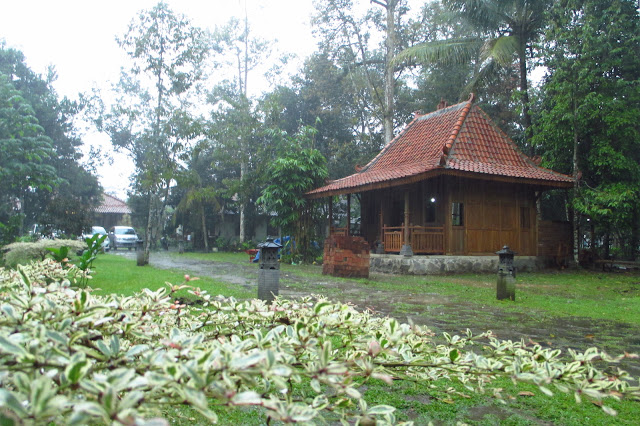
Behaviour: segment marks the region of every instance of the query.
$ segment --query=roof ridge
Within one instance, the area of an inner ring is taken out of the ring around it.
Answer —
[[[518,145],[510,138],[508,134],[501,129],[494,121],[490,119],[489,115],[480,107],[476,106],[479,111],[487,120],[487,121],[497,132],[515,151],[525,162],[536,168],[541,169],[547,170],[560,175],[564,175],[564,174],[542,167],[535,163],[531,157],[524,153]]]
[[[454,125],[450,135],[442,148],[443,153],[440,160],[440,166],[445,166],[447,158],[460,131],[471,109],[474,99],[475,101],[475,96],[472,92],[470,96],[465,105],[462,109],[459,116],[457,121]]]
[[[383,147],[377,155],[364,166],[359,170],[358,169],[357,173],[361,173],[365,172],[377,162],[383,155],[395,142],[397,140],[417,121],[419,117],[424,117],[418,114],[414,114],[413,119],[388,143]]]
[[[390,147],[418,121],[427,118],[431,115],[436,114],[440,114],[449,109],[460,108],[460,105],[467,103],[472,103],[476,96],[472,93],[468,100],[433,111],[422,115],[415,113],[413,119],[388,143],[381,150],[372,160],[359,170],[357,170],[357,173],[361,173],[365,172],[377,162]]]
[[[480,106],[474,104],[474,107],[485,120],[496,132],[514,151],[524,162],[536,169],[545,171],[562,178],[571,178],[571,176],[556,171],[548,168],[543,167],[537,164],[526,154],[522,150],[511,137],[502,130]]]

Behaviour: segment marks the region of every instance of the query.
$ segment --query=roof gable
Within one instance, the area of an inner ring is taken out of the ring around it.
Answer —
[[[572,178],[538,166],[522,153],[511,139],[499,129],[481,109],[473,104],[473,95],[468,101],[435,111],[428,114],[416,116],[399,135],[383,148],[377,156],[358,172],[353,175],[333,181],[322,187],[309,192],[308,196],[313,198],[401,185],[441,174],[483,175],[487,179],[513,179],[527,183],[534,183],[545,186],[572,186]]]
[[[96,213],[108,213],[129,214],[132,212],[125,202],[109,194],[103,193],[102,196],[102,202],[95,210]]]

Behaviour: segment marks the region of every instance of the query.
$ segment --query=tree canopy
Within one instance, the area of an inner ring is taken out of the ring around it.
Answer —
[[[23,53],[0,45],[0,242],[8,243],[18,236],[24,235],[28,227],[35,224],[44,224],[50,230],[55,229],[69,235],[78,235],[90,224],[89,217],[91,210],[99,201],[101,189],[95,176],[80,163],[82,156],[80,149],[82,143],[71,121],[80,110],[77,104],[66,99],[59,99],[51,84],[55,78],[54,70],[44,79],[28,68]]]
[[[186,217],[195,209],[186,231],[200,234],[196,240],[206,248],[233,221],[238,240],[253,239],[258,221],[268,218],[255,202],[272,182],[273,163],[289,155],[282,134],[295,135],[300,128],[314,127],[314,147],[326,160],[328,177],[335,179],[351,174],[356,166],[368,163],[416,111],[431,112],[442,98],[452,104],[474,90],[478,104],[529,154],[541,155],[546,166],[581,178],[576,194],[559,196],[569,209],[562,209],[562,218],[593,223],[591,243],[608,250],[610,240],[626,250],[625,257],[635,257],[638,244],[637,147],[638,15],[637,4],[630,0],[588,1],[446,0],[423,3],[399,1],[330,0],[316,3],[312,24],[319,46],[290,78],[254,97],[247,88],[272,79],[259,74],[261,65],[276,63],[271,54],[277,43],[254,36],[248,14],[210,31],[196,27],[163,2],[137,15],[117,42],[130,58],[113,93],[117,100],[103,108],[94,122],[110,136],[114,148],[126,152],[137,166],[131,193],[150,247],[166,226],[166,207]],[[90,205],[98,186],[79,164],[81,140],[70,123],[81,107],[65,99],[58,100],[50,85],[55,76],[54,70],[44,79],[31,73],[19,52],[3,48],[0,66],[4,111],[4,159],[19,158],[20,170],[9,160],[1,172],[16,179],[3,179],[3,225],[13,218],[19,229],[41,217],[54,220],[73,205]],[[540,64],[548,74],[540,82],[530,80]],[[29,124],[16,146],[18,120]],[[206,192],[211,203],[208,208],[194,201]],[[24,212],[8,207],[19,198]],[[83,184],[71,185],[64,175]],[[57,225],[71,229],[71,223]]]

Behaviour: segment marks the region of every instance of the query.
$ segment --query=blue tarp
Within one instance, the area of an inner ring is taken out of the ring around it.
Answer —
[[[290,241],[292,241],[293,246],[295,246],[295,240],[293,240],[293,238],[289,236],[284,236],[286,237],[278,238],[274,239],[274,242],[283,246],[283,248],[278,250],[279,255],[283,253],[280,252],[284,249],[287,251],[283,254],[290,254],[291,252],[291,246],[286,244]],[[253,263],[257,263],[259,261],[260,255],[260,251],[258,251],[258,252],[253,260]]]

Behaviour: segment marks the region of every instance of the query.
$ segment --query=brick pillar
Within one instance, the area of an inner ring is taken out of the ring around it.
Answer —
[[[369,266],[370,256],[368,243],[361,237],[354,237],[346,235],[331,235],[325,240],[323,262],[323,274],[342,277],[348,277],[369,278]]]

